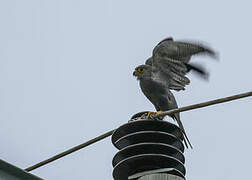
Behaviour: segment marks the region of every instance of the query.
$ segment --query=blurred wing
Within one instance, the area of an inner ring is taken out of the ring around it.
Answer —
[[[161,43],[155,47],[153,51],[152,62],[152,78],[157,81],[159,81],[166,85],[169,89],[178,90],[176,91],[183,90],[184,90],[185,85],[186,85],[190,83],[190,81],[185,75],[188,70],[184,62],[182,61],[170,58],[167,54],[167,47],[165,46]]]
[[[201,54],[205,54],[216,59],[218,58],[217,53],[210,48],[204,45],[199,43],[185,42],[175,41],[174,44],[178,49],[177,56],[180,57],[184,58],[187,57],[191,57],[192,55]]]
[[[168,38],[163,40],[156,46],[163,46],[165,47],[165,51],[163,52],[167,57],[180,60],[184,62],[188,63],[192,55],[201,54],[205,54],[217,59],[218,57],[217,53],[215,52],[210,48],[202,44],[194,42],[190,42],[174,41],[170,38]]]
[[[209,76],[209,74],[205,69],[204,67],[198,64],[192,63],[188,64],[186,64],[187,70],[187,72],[193,71],[194,72],[202,78],[206,80],[208,80]]]
[[[198,66],[188,64],[192,55],[201,54],[206,54],[212,57],[217,58],[217,54],[211,49],[199,43],[185,42],[179,41],[175,41],[171,38],[167,38],[158,43],[158,45],[154,48],[152,58],[149,58],[145,63],[152,66],[152,78],[166,84],[170,89],[177,90],[183,90],[186,85],[190,83],[190,81],[185,75],[188,71],[192,70],[198,73],[202,76],[208,77],[204,69]]]

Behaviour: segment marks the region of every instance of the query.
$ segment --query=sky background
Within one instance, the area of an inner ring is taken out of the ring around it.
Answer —
[[[251,74],[252,60],[251,53],[252,29],[251,20],[252,14],[250,1],[242,1],[213,0],[209,1],[195,0],[186,1],[106,0],[40,0],[0,0],[0,145],[0,158],[21,168],[25,168],[65,150],[88,140],[126,123],[133,114],[145,110],[154,110],[153,106],[143,95],[136,80],[132,75],[134,68],[144,62],[151,54],[153,48],[161,39],[171,36],[176,40],[187,39],[192,39],[206,42],[220,53],[220,62],[205,57],[195,57],[191,61],[201,63],[211,72],[209,82],[205,82],[192,74],[188,74],[192,84],[188,85],[185,91],[175,93],[179,107],[252,90]],[[248,179],[251,175],[252,148],[251,139],[252,133],[251,129],[252,125],[251,117],[252,97],[196,110],[181,113],[181,118],[194,148],[185,151],[187,173],[186,176],[188,180]],[[79,151],[31,172],[36,175],[49,180],[59,179],[63,180],[74,179],[112,179],[112,159],[117,151],[111,144],[112,139],[108,138]]]

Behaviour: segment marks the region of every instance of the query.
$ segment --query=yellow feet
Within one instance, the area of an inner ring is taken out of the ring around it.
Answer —
[[[150,117],[150,115],[156,113],[154,112],[149,112],[142,114],[140,118],[145,119]]]
[[[158,111],[157,110],[156,114],[159,114],[163,112],[162,110]]]
[[[151,112],[145,113],[143,115],[142,114],[140,118],[145,119],[152,119],[152,115],[159,114],[163,112],[164,111],[159,111],[155,112]]]
[[[152,115],[157,113],[155,112],[148,112],[147,114],[147,118],[148,120],[151,116]]]

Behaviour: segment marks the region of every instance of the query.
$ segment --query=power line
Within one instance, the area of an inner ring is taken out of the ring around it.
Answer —
[[[154,118],[167,115],[173,114],[179,112],[189,111],[190,110],[197,109],[208,106],[213,105],[230,101],[238,99],[247,97],[252,96],[252,91],[244,93],[243,93],[231,96],[226,97],[213,100],[201,103],[196,104],[183,107],[166,111],[163,112],[155,115],[153,115],[153,119]]]
[[[247,97],[252,96],[252,91],[248,92],[235,95],[217,99],[201,103],[187,106],[163,112],[159,114],[153,115],[154,118],[166,115],[174,114],[174,113],[187,111],[204,107],[217,104],[226,102],[238,99]],[[88,146],[105,138],[113,134],[113,132],[117,129],[115,129],[108,132],[90,140],[84,143],[67,150],[52,157],[46,160],[40,162],[32,166],[25,169],[25,171],[31,171],[47,164],[63,157],[76,151]]]
[[[40,162],[32,166],[25,169],[25,171],[30,171],[38,168],[51,162],[61,158],[65,156],[81,149],[92,144],[109,136],[112,135],[112,134],[114,130],[112,130],[108,132],[97,137],[90,140],[86,142],[76,146],[63,152],[56,155],[50,158]]]

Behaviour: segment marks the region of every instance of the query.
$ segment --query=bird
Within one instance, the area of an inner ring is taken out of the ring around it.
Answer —
[[[149,112],[148,116],[153,113],[159,114],[160,112],[178,108],[176,100],[171,90],[179,91],[181,90],[185,90],[185,86],[189,84],[190,80],[185,75],[190,71],[194,71],[199,73],[203,77],[207,75],[207,73],[201,66],[197,66],[193,64],[190,64],[190,58],[194,55],[204,54],[214,58],[219,58],[216,52],[210,48],[202,44],[194,42],[174,41],[172,37],[168,37],[157,44],[154,48],[152,52],[152,56],[145,61],[145,64],[140,65],[135,68],[133,75],[136,76],[139,81],[140,87],[143,93],[147,98],[154,106],[157,112]],[[175,113],[170,115],[178,124],[183,134],[184,138],[184,143],[188,149],[188,143],[191,148],[193,148],[187,136],[183,125],[180,119],[180,113]]]

